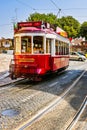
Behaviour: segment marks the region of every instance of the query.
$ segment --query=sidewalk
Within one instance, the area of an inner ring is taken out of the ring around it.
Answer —
[[[0,57],[0,74],[2,74],[8,71],[9,70],[9,66],[10,62],[13,57],[13,55],[7,54],[2,54],[1,52]]]
[[[0,56],[0,86],[5,85],[3,84],[8,84],[12,82],[15,82],[9,78],[11,77],[6,77],[10,74],[8,73],[9,69],[9,66],[10,62],[13,57],[13,55],[7,54],[5,54],[1,53]]]

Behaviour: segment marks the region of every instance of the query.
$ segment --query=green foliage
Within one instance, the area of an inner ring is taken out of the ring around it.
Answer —
[[[83,24],[81,26],[80,30],[80,34],[83,38],[84,36],[87,41],[87,22],[83,22]]]
[[[79,36],[80,24],[78,21],[71,16],[66,16],[68,17],[63,17],[59,20],[62,28],[67,32],[69,37],[73,37],[74,38],[78,36]]]
[[[51,13],[49,14],[42,14],[38,13],[34,13],[32,14],[28,17],[27,21],[42,21],[50,23],[52,25],[54,26],[52,27],[60,26],[59,22],[55,15]]]
[[[52,26],[55,30],[56,26],[62,27],[61,28],[67,32],[69,37],[73,37],[74,38],[79,36],[80,27],[80,23],[75,19],[71,16],[64,17],[60,18],[60,19],[55,16],[57,15],[51,14],[53,13],[47,14],[34,13],[32,14],[28,17],[27,21],[41,21],[48,22],[52,25],[54,26]]]

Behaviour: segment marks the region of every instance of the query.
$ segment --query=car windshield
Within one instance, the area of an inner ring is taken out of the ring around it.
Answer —
[[[84,56],[85,55],[81,52],[79,52],[77,53]]]

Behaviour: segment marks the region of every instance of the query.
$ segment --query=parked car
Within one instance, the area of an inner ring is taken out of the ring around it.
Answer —
[[[79,53],[79,54],[84,56],[86,55],[82,52],[78,51],[77,53]]]
[[[77,52],[71,52],[70,55],[70,60],[73,60],[84,61],[86,60],[86,57],[85,56],[80,54]]]
[[[85,53],[85,57],[87,58],[87,53]]]
[[[82,55],[84,55],[87,59],[87,52],[83,53],[84,52],[77,52]]]

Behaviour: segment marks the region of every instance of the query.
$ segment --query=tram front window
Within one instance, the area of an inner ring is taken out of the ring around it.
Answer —
[[[33,36],[35,37],[28,36],[24,36],[19,39],[22,40],[18,43],[22,43],[20,45],[20,49],[19,47],[17,47],[16,45],[18,51],[18,49],[19,48],[19,50],[21,50],[20,54],[21,53],[26,53],[31,54],[35,53],[34,54],[40,53],[44,53],[44,41],[42,36]],[[32,39],[33,39],[33,40],[32,41]]]
[[[44,52],[43,49],[44,51],[43,46],[43,37],[41,36],[34,36],[33,39],[33,53],[35,54],[40,53],[44,53]]]
[[[14,37],[15,50],[14,54],[15,53],[21,53],[21,50],[20,39],[19,37]]]
[[[29,37],[22,37],[21,40],[21,52],[24,53],[31,53],[31,38]]]

